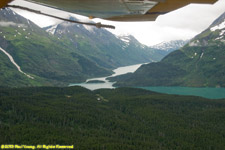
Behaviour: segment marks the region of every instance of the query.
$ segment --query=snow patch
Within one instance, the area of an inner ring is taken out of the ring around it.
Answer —
[[[59,25],[55,25],[50,28],[46,30],[48,32],[54,35],[58,26]]]
[[[60,30],[57,30],[58,35],[59,34],[60,34],[64,33]]]
[[[222,23],[211,28],[209,29],[212,31],[220,30],[221,29],[225,28],[225,18],[224,21]]]
[[[90,32],[94,33],[94,27],[86,25],[83,25],[84,28]]]
[[[27,26],[23,24],[19,24],[12,22],[8,22],[0,21],[0,26],[4,27],[15,26],[21,27],[21,26],[25,28]]]
[[[131,40],[129,36],[118,36],[118,37],[122,42],[123,40],[124,45],[122,45],[122,49],[125,50],[130,44],[130,40]]]
[[[129,36],[118,36],[118,38],[124,42],[128,45],[129,45],[130,41],[131,40]]]
[[[122,48],[124,51],[128,46],[127,45],[123,45]]]
[[[0,47],[0,50],[6,55],[7,55],[11,62],[17,69],[18,71],[26,76],[31,79],[34,79],[34,77],[33,77],[30,75],[29,75],[21,70],[20,66],[15,62],[13,58],[10,54]]]
[[[223,30],[220,32],[220,36],[224,35],[225,31],[225,30]]]
[[[142,44],[141,47],[143,50],[146,46]]]
[[[200,46],[200,43],[198,39],[197,41],[193,41],[189,43],[189,45],[190,47],[195,46]]]
[[[223,36],[219,37],[218,37],[214,40],[219,40],[223,38]]]
[[[127,43],[131,42],[130,41],[130,40],[125,38],[121,38],[121,40]]]
[[[200,59],[203,57],[204,53],[202,53],[200,57]]]
[[[174,40],[170,41],[165,41],[155,45],[151,46],[151,48],[158,49],[166,51],[179,49],[180,48],[184,46],[188,41],[189,40],[184,41],[186,40]]]

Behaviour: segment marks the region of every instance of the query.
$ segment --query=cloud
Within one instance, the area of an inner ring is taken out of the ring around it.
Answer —
[[[152,45],[160,43],[164,41],[176,40],[183,39],[188,39],[192,38],[204,30],[220,15],[224,12],[225,4],[225,0],[219,0],[218,2],[212,5],[204,4],[198,5],[200,4],[192,4],[182,8],[158,17],[156,21],[152,22],[118,22],[107,21],[100,19],[94,19],[94,21],[116,26],[116,30],[108,30],[116,34],[131,34],[137,38],[141,43],[148,45]],[[31,20],[37,24],[42,27],[54,24],[61,22],[62,21],[47,17],[23,11],[15,10],[16,12],[25,17]],[[13,3],[35,9],[58,16],[63,17],[67,17],[73,14],[53,9],[22,1],[23,0],[15,0]],[[86,21],[88,17],[82,17],[77,15],[75,16],[82,19],[80,20]]]
[[[210,24],[225,11],[224,9],[225,7],[225,0],[219,0],[218,2],[213,5],[207,4],[191,4],[185,7],[174,11],[165,15],[159,17],[156,22],[158,26],[168,26],[176,28],[181,28],[183,29],[188,28],[198,32],[203,29],[207,28],[209,25]]]
[[[4,27],[13,26],[17,26],[17,24],[13,22],[4,22],[0,21],[0,26]]]
[[[0,26],[5,27],[14,26],[18,26],[27,27],[23,24],[19,24],[12,22],[6,22],[0,21]]]
[[[112,25],[116,26],[116,30],[109,30],[117,35],[121,34],[125,34],[129,33],[133,35],[142,43],[148,45],[152,45],[160,43],[164,41],[177,40],[183,39],[183,40],[192,38],[207,28],[208,28],[211,23],[224,12],[225,4],[225,0],[219,0],[218,2],[212,5],[208,4],[191,4],[187,6],[158,17],[156,21],[150,22],[140,22],[136,23],[130,22],[131,23],[115,22],[103,21],[103,23]],[[101,21],[100,19],[96,21]]]

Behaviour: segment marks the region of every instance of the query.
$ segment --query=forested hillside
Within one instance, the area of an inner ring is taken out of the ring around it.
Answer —
[[[164,53],[149,48],[141,44],[135,38],[130,37],[128,42],[123,41],[108,31],[103,29],[91,28],[91,29],[87,26],[65,23],[59,24],[55,30],[55,34],[53,35],[47,32],[30,21],[19,15],[7,8],[0,10],[0,46],[5,52],[5,53],[0,49],[0,67],[1,71],[0,76],[0,85],[13,87],[28,86],[65,86],[71,83],[76,83],[85,81],[88,78],[104,76],[112,74],[112,70],[118,67],[135,64],[160,60],[164,56]],[[16,67],[17,65],[23,72],[33,77],[32,79],[19,71]],[[11,57],[16,64],[16,65],[11,62],[7,55]]]
[[[123,75],[119,77],[115,77],[112,81],[118,81],[116,85],[119,86],[180,86],[203,87],[225,87],[225,52],[225,25],[224,27],[225,19],[225,12],[207,29],[200,34],[193,38],[190,42],[180,49],[171,53],[161,60],[160,62],[147,64],[141,67],[133,74]]]
[[[211,100],[198,97],[169,95],[156,93],[139,89],[125,88],[120,88],[112,90],[99,90],[93,92],[80,87],[60,88],[51,88],[44,87],[40,88],[28,88],[12,89],[0,88],[0,144],[22,144],[35,145],[40,144],[53,145],[57,144],[66,145],[74,145],[74,149],[84,150],[91,149],[123,150],[127,149],[132,150],[140,149],[145,150],[149,149],[153,150],[182,149],[200,150],[211,149],[225,149],[225,100]]]

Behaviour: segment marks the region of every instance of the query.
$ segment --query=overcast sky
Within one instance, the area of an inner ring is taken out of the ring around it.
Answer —
[[[225,0],[220,0],[213,5],[208,5],[192,4],[187,6],[164,15],[159,16],[156,21],[150,22],[137,22],[133,23],[115,22],[107,21],[99,19],[94,19],[94,21],[117,26],[115,30],[109,30],[117,35],[124,34],[131,34],[135,36],[141,43],[148,45],[154,45],[166,41],[184,39],[190,39],[204,30],[218,17],[225,11]],[[61,21],[47,17],[38,15],[24,11],[16,10],[18,13],[31,20],[37,24],[42,27],[52,25],[60,22]],[[72,14],[65,12],[48,8],[34,4],[29,3],[22,0],[16,0],[12,3],[39,10],[43,12],[50,13],[53,15],[64,17],[69,17],[67,16]],[[78,15],[74,15],[78,17],[85,21],[89,19]]]

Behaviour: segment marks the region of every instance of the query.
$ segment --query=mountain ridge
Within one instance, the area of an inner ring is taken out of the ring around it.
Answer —
[[[178,49],[182,47],[190,41],[188,40],[171,40],[173,41],[163,42],[162,42],[158,44],[151,46],[149,47],[156,49],[163,50],[171,52]]]
[[[62,23],[57,26],[55,35],[50,34],[30,21],[17,14],[9,9],[8,8],[0,10],[0,40],[0,47],[6,51],[11,56],[22,71],[34,77],[36,80],[28,79],[11,64],[12,70],[8,69],[10,63],[3,61],[2,58],[0,67],[2,71],[2,75],[0,76],[1,86],[38,86],[42,85],[51,86],[65,86],[71,83],[83,82],[88,78],[105,76],[112,74],[112,69],[123,66],[159,60],[164,56],[164,54],[142,46],[139,42],[134,39],[132,41],[129,45],[116,37],[111,33],[104,29],[90,28],[89,27],[77,24]],[[3,60],[10,61],[4,53],[0,52],[1,56],[7,58]],[[153,60],[153,55],[157,57]]]
[[[138,42],[133,36],[129,35],[129,37],[127,36],[131,41],[128,42],[128,40],[123,40],[123,38],[116,36],[110,32],[104,29],[100,30],[94,27],[91,27],[86,25],[74,24],[63,22],[64,23],[60,23],[53,26],[45,27],[45,30],[51,33],[51,34],[54,33],[54,35],[61,39],[69,39],[70,43],[67,44],[82,49],[81,53],[86,56],[87,56],[91,59],[96,59],[92,57],[94,56],[90,56],[91,51],[86,49],[87,48],[82,46],[87,46],[91,43],[99,54],[102,50],[106,48],[111,51],[112,54],[109,54],[109,57],[112,57],[112,55],[117,55],[119,57],[117,58],[111,59],[107,62],[110,62],[110,64],[104,63],[104,65],[108,65],[108,67],[112,64],[116,62],[118,63],[117,65],[113,67],[115,69],[116,67],[130,65],[135,64],[130,62],[136,62],[136,64],[143,63],[149,61],[157,61],[159,60],[167,54],[162,52],[152,49]],[[125,60],[129,62],[124,65],[120,65],[118,64]],[[83,45],[78,45],[79,41],[83,40],[85,37],[86,41],[82,41]],[[74,17],[70,17],[71,20],[78,20],[78,19]],[[134,57],[130,54],[132,54],[135,53]],[[95,44],[99,42],[102,45],[98,44]],[[116,54],[122,53],[119,55]],[[97,40],[98,42],[94,41]],[[141,56],[142,58],[139,57]],[[142,61],[139,60],[144,60]]]
[[[116,86],[180,86],[203,87],[225,87],[225,64],[224,66],[225,54],[224,52],[225,48],[225,26],[221,26],[221,24],[225,23],[225,13],[224,13],[205,30],[194,38],[182,48],[178,50],[171,53],[162,59],[160,62],[147,64],[140,67],[137,71],[131,74],[124,75],[109,79],[112,81],[117,81]]]

